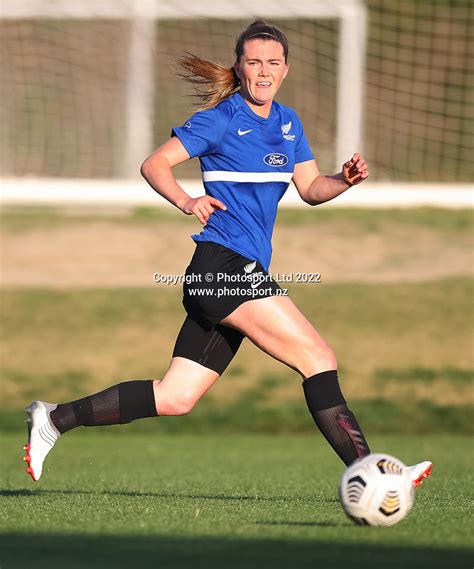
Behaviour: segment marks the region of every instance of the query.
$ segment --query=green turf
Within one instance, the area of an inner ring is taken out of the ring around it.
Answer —
[[[320,436],[210,435],[163,436],[156,422],[156,432],[147,436],[129,436],[126,427],[117,427],[120,437],[87,428],[64,436],[48,459],[43,479],[35,484],[24,474],[21,459],[22,435],[6,435],[2,438],[0,567],[25,569],[34,558],[34,568],[57,568],[201,567],[224,568],[259,567],[286,568],[299,567],[344,568],[471,568],[474,554],[470,513],[470,485],[472,481],[472,452],[469,439],[460,437],[378,438],[371,441],[373,451],[388,451],[409,463],[429,456],[434,462],[433,476],[418,490],[413,512],[398,525],[389,529],[354,526],[344,515],[337,500],[337,481],[344,467]]]

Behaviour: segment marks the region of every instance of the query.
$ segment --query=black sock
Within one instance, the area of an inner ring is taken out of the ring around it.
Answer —
[[[336,452],[347,466],[360,457],[369,454],[370,450],[359,425],[352,412],[348,409],[340,388],[336,369],[314,375],[304,380],[303,387],[307,404],[317,426]]]
[[[136,419],[157,416],[154,397],[152,380],[135,380],[121,383],[108,388],[100,392],[69,403],[59,404],[55,410],[50,413],[51,420],[61,434],[79,426],[99,426],[129,423]]]

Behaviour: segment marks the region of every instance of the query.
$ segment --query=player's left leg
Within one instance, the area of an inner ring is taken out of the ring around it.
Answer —
[[[424,461],[407,467],[409,471],[412,482],[414,487],[417,487],[422,484],[424,480],[431,475],[431,470],[433,466],[432,461]]]
[[[264,351],[299,372],[303,378],[303,389],[308,407],[316,424],[330,444],[346,465],[370,452],[366,439],[354,415],[348,408],[339,385],[336,358],[331,349],[311,324],[287,296],[274,296],[245,302],[220,323],[233,327],[247,336],[250,340]],[[409,467],[413,483],[416,487],[429,475],[432,465],[428,460]]]
[[[347,406],[339,384],[336,358],[332,350],[288,296],[272,296],[243,303],[220,323],[237,329],[265,352],[299,372],[303,378],[303,390],[309,410],[317,426],[344,463],[348,465],[358,458],[367,455],[370,451],[362,431],[354,415]]]

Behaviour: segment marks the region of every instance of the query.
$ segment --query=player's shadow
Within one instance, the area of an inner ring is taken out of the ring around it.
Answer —
[[[270,569],[307,568],[340,569],[344,567],[371,569],[382,567],[386,569],[399,569],[403,567],[421,569],[441,569],[472,566],[472,552],[467,549],[424,545],[403,546],[396,543],[384,545],[359,539],[354,543],[354,534],[349,542],[344,542],[343,538],[333,539],[322,531],[315,530],[311,536],[254,536],[250,537],[219,535],[214,536],[196,535],[145,535],[135,534],[115,536],[99,533],[94,534],[69,534],[61,532],[33,533],[26,535],[21,531],[0,533],[0,546],[2,567],[46,567],[50,569],[62,569],[66,567],[73,569],[129,569],[134,566],[143,569],[169,568],[178,569],[200,568],[213,569]]]
[[[37,489],[3,489],[1,490],[0,491],[0,496],[3,497],[7,497],[32,496],[39,495],[42,493]]]
[[[256,496],[216,494],[212,495],[179,493],[173,492],[150,492],[103,490],[83,490],[61,489],[53,489],[34,488],[30,489],[6,489],[0,490],[0,496],[7,497],[30,496],[61,495],[85,495],[106,496],[117,496],[153,498],[182,498],[206,500],[221,501],[263,501],[267,502],[280,501],[297,501],[302,500],[306,501],[310,497],[302,496]],[[327,503],[334,503],[338,502],[337,498],[325,498],[316,502]],[[310,499],[314,500],[314,496]]]
[[[299,521],[288,521],[282,520],[278,521],[258,521],[254,522],[255,525],[270,526],[286,526],[309,527],[332,527],[353,526],[353,524],[349,523],[319,522]]]

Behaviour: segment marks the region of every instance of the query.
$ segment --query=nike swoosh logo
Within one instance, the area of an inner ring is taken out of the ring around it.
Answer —
[[[245,130],[241,130],[239,127],[238,131],[238,135],[241,136],[242,136],[251,132],[254,129]]]

